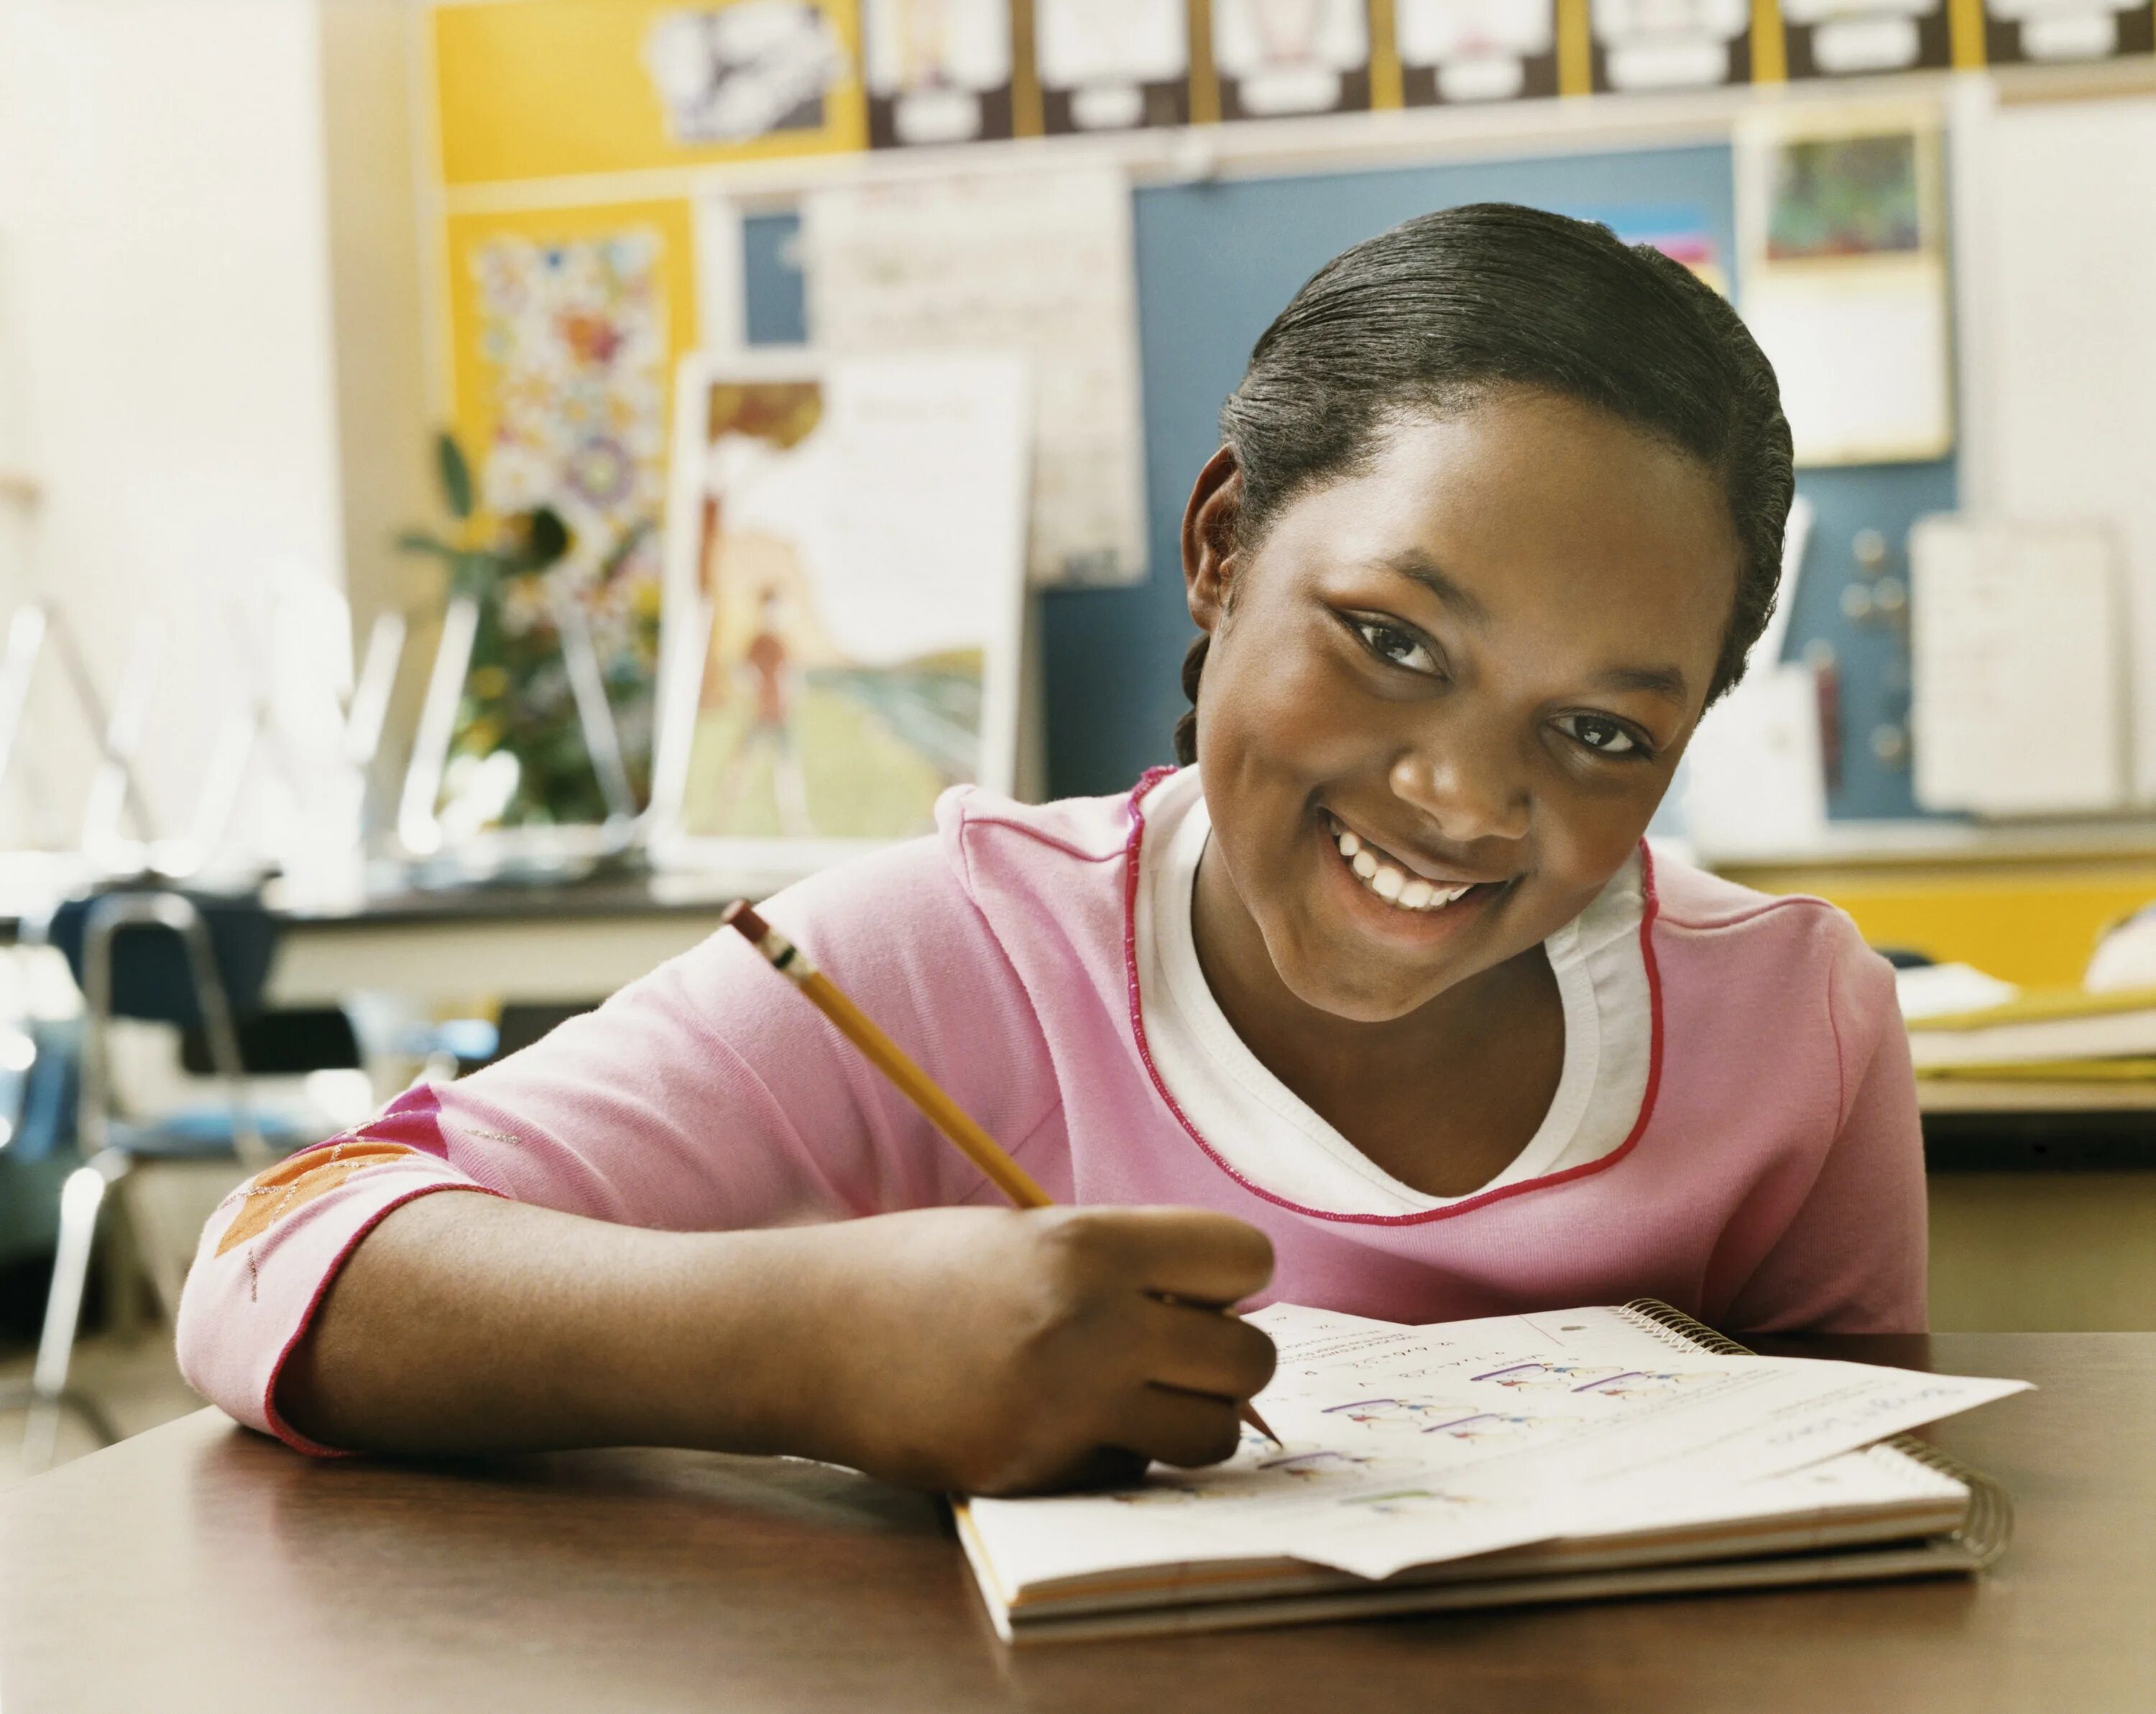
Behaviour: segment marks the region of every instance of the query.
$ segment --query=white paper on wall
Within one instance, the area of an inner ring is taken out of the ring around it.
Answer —
[[[1924,519],[1911,534],[1912,735],[1915,797],[1922,808],[2001,816],[2100,812],[2124,806],[2127,782],[2126,696],[2118,619],[2122,607],[2117,556],[2111,536],[2099,526],[1992,525],[1953,516]]]
[[[1023,352],[1033,364],[1033,472],[1028,572],[1034,585],[1135,583],[1145,575],[1147,554],[1132,229],[1128,183],[1119,172],[1087,167],[1043,172],[954,174],[922,181],[856,185],[813,192],[801,205],[810,336],[819,351],[839,355],[992,347]]]
[[[1915,263],[1905,269],[1871,269],[1852,277],[1825,272],[1757,282],[1746,288],[1743,314],[1748,326],[1775,369],[1799,465],[1845,464],[1943,457],[1953,446],[1953,423],[1946,299],[1943,271],[1933,264]]]
[[[1738,686],[1705,715],[1686,752],[1685,831],[1702,861],[1802,853],[1819,844],[1827,822],[1816,674],[1806,664],[1776,665],[1762,659]]]

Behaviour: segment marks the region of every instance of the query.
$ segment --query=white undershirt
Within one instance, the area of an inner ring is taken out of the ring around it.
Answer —
[[[1279,1080],[1235,1033],[1208,986],[1196,954],[1191,916],[1197,869],[1211,829],[1197,770],[1189,767],[1163,781],[1142,802],[1146,823],[1133,923],[1142,1018],[1150,1055],[1164,1086],[1206,1145],[1251,1184],[1298,1206],[1325,1214],[1394,1215],[1435,1210],[1468,1198],[1426,1195],[1387,1174]],[[1586,910],[1543,943],[1563,1004],[1564,1053],[1561,1077],[1548,1113],[1520,1156],[1469,1198],[1589,1163],[1618,1149],[1634,1130],[1645,1096],[1651,1055],[1651,1008],[1640,929],[1644,910],[1641,861],[1636,851]]]

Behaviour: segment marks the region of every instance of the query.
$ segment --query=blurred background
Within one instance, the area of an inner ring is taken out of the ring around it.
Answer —
[[[1177,523],[1254,338],[1312,271],[1343,247],[1425,210],[1497,198],[1594,218],[1687,264],[1735,301],[1780,372],[1801,466],[1779,616],[1743,687],[1706,722],[1654,838],[1750,885],[1830,897],[1902,968],[1933,1172],[1935,1326],[2156,1327],[2156,5],[2069,0],[0,0],[0,1479],[189,1407],[163,1328],[201,1218],[253,1163],[355,1122],[416,1075],[450,1076],[516,1048],[710,931],[724,902],[927,824],[937,793],[964,780],[1030,797],[1120,791],[1168,754],[1186,641]]]

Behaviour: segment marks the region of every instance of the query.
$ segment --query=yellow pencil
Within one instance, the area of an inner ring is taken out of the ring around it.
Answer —
[[[789,940],[771,927],[745,900],[727,906],[721,921],[742,934],[779,972],[788,978],[952,1144],[968,1157],[1018,1208],[1032,1209],[1052,1206],[1052,1199],[1010,1156]],[[1279,1445],[1279,1439],[1251,1405],[1243,1405],[1241,1418]]]

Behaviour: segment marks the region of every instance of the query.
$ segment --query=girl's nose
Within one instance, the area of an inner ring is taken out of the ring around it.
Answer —
[[[1483,839],[1520,840],[1529,828],[1529,797],[1523,780],[1499,757],[1482,752],[1482,746],[1460,742],[1465,734],[1450,733],[1440,743],[1419,747],[1403,752],[1392,765],[1389,782],[1398,796],[1427,816],[1446,842],[1462,846]]]

